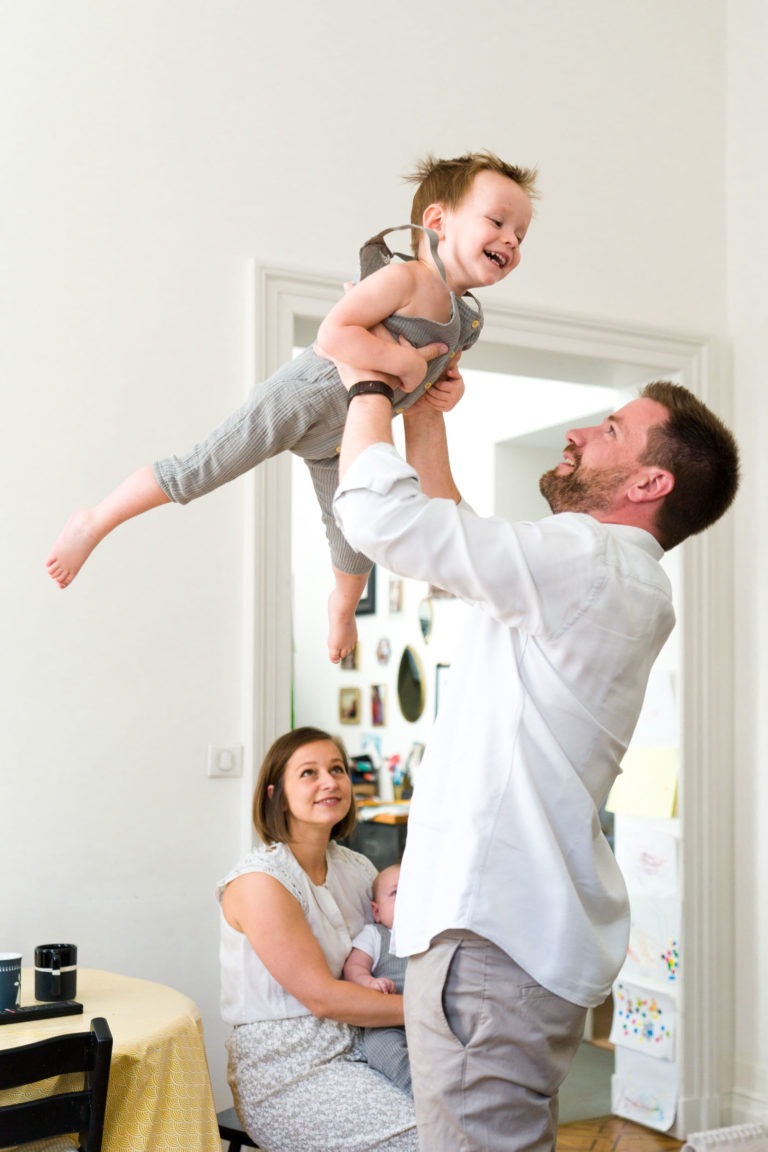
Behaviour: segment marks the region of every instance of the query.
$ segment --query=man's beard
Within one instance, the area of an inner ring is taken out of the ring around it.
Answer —
[[[561,475],[554,469],[543,474],[539,483],[540,491],[549,504],[553,513],[570,512],[588,513],[603,512],[611,506],[618,488],[630,475],[629,470],[617,468],[606,471],[598,471],[583,468],[577,458],[575,468]]]

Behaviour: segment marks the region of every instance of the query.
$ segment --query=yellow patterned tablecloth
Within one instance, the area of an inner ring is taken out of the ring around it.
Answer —
[[[113,1050],[102,1152],[220,1152],[221,1147],[205,1052],[201,1020],[196,1004],[185,995],[165,985],[97,970],[78,969],[76,999],[84,1005],[83,1015],[59,1017],[0,1026],[0,1048],[8,1048],[64,1033],[87,1030],[93,1017],[105,1017],[113,1034]],[[22,970],[22,1004],[33,1003],[34,969]],[[20,1098],[20,1093],[0,1092],[0,1099]]]

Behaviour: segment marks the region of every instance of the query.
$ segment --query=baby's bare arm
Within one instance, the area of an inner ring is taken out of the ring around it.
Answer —
[[[359,948],[353,948],[346,960],[343,971],[344,979],[363,986],[373,988],[381,992],[390,993],[395,993],[395,986],[392,980],[385,978],[378,978],[373,976],[371,971],[373,964],[373,958]]]

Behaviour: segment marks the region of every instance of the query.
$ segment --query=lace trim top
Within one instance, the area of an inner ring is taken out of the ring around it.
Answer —
[[[327,873],[325,885],[314,885],[285,844],[260,845],[247,856],[216,885],[219,902],[226,886],[240,875],[255,872],[271,875],[298,901],[335,977],[339,978],[354,937],[372,917],[370,905],[371,887],[376,870],[368,858],[332,842],[326,851]],[[251,1023],[260,1020],[281,1019],[309,1014],[306,1007],[284,990],[269,973],[243,934],[230,926],[220,911],[221,1008],[224,1020],[233,1024]]]

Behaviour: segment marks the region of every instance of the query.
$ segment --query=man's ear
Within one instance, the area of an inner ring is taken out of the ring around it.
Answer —
[[[423,214],[422,222],[424,226],[433,230],[437,233],[441,240],[444,234],[445,210],[445,206],[440,203],[433,203],[426,208]]]
[[[674,477],[672,473],[664,469],[652,468],[646,474],[643,479],[638,480],[628,491],[628,497],[631,502],[638,503],[661,500],[674,489]]]

